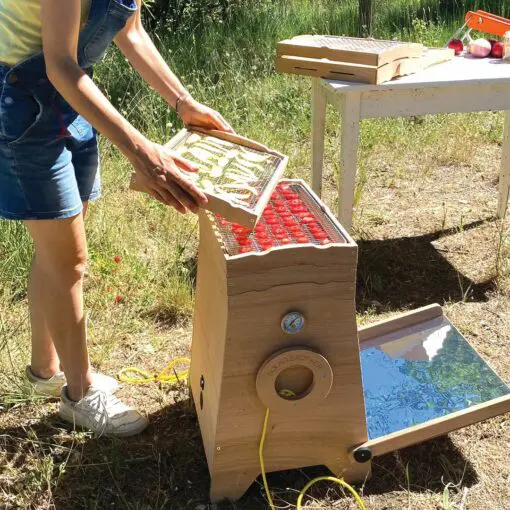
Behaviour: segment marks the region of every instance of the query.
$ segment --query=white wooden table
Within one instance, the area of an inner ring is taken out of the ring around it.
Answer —
[[[361,119],[388,117],[411,116],[440,113],[456,113],[505,110],[503,149],[499,188],[498,217],[504,217],[510,192],[510,63],[501,60],[455,57],[452,61],[433,66],[418,73],[380,85],[373,85],[326,80],[314,78],[312,96],[312,187],[317,194],[321,196],[326,107],[329,102],[341,113],[342,125],[339,189],[339,221],[349,231],[352,225],[360,123]]]

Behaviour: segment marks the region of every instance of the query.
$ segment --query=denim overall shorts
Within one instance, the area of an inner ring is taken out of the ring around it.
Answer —
[[[0,217],[20,220],[59,219],[73,217],[82,212],[82,202],[94,200],[100,196],[101,190],[97,136],[95,129],[64,100],[47,77],[43,52],[39,53],[11,67],[0,64]],[[91,0],[88,18],[80,34],[78,45],[78,64],[91,77],[93,64],[103,59],[107,47],[137,9],[136,0]]]

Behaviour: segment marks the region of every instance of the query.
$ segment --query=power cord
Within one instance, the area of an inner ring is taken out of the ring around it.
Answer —
[[[180,363],[186,363],[191,364],[191,359],[182,357],[174,359],[158,374],[151,374],[143,370],[136,367],[128,367],[121,370],[117,375],[118,381],[134,384],[145,384],[154,382],[171,383],[173,384],[182,382],[188,378],[189,374],[189,369],[185,369],[179,372],[175,371],[174,367]],[[300,493],[297,502],[296,510],[302,510],[302,501],[307,491],[315,484],[321,481],[329,481],[342,486],[352,494],[358,505],[361,510],[367,510],[361,498],[354,488],[343,480],[332,476],[323,476],[314,479],[307,483]],[[270,410],[267,408],[265,413],[262,432],[259,447],[259,460],[264,487],[271,510],[277,510],[272,500],[267,480],[264,462],[264,447],[270,414]],[[281,390],[282,396],[294,396],[294,393],[290,390]],[[169,374],[170,370],[174,373]]]
[[[189,368],[178,372],[175,371],[174,367],[181,363],[186,363],[189,365],[192,361],[188,358],[183,357],[172,360],[159,374],[151,374],[143,370],[136,367],[130,367],[122,369],[117,375],[118,381],[125,382],[132,384],[145,384],[154,382],[158,382],[176,384],[187,380],[189,373]]]
[[[315,484],[321,481],[329,481],[340,485],[347,489],[353,496],[358,505],[361,510],[367,510],[361,498],[354,488],[344,481],[344,480],[330,476],[323,476],[314,479],[307,483],[300,493],[297,502],[296,510],[302,510],[302,502],[306,492]],[[271,510],[277,510],[272,500],[267,481],[264,463],[264,459],[263,455],[265,439],[267,434],[268,423],[270,414],[270,410],[266,409],[261,437],[259,447],[259,459],[263,483],[266,494]]]

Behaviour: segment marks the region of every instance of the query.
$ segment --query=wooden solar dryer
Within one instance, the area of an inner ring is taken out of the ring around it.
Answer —
[[[436,304],[357,330],[355,307],[357,245],[303,181],[279,181],[289,158],[256,142],[228,133],[193,130],[179,132],[167,145],[200,167],[200,174],[190,174],[209,197],[208,210],[201,210],[198,273],[192,347],[191,385],[211,477],[211,500],[238,499],[260,474],[258,449],[266,408],[271,411],[264,452],[266,471],[277,471],[322,464],[347,482],[364,481],[370,474],[371,458],[448,432],[510,410],[510,391],[448,320]],[[131,188],[146,191],[141,175],[133,176]]]
[[[322,465],[349,482],[363,481],[370,475],[372,457],[416,443],[510,410],[510,391],[450,323],[436,304],[357,331],[355,307],[357,245],[303,181],[282,181],[254,231],[249,231],[210,212],[201,211],[198,275],[192,349],[191,385],[211,477],[211,501],[240,498],[260,473],[258,450],[265,410],[269,407],[271,415],[264,454],[267,472]],[[286,225],[277,203],[285,203],[286,195],[298,198],[316,223],[306,223],[307,216],[297,215],[301,233],[309,235],[308,243],[297,239],[288,244],[288,234],[277,229]],[[308,225],[314,225],[327,234],[314,236]]]

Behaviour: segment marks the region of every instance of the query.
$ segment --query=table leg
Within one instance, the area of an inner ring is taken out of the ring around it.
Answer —
[[[354,204],[356,174],[357,170],[357,162],[359,138],[360,120],[360,93],[348,93],[342,95],[339,104],[342,120],[341,150],[340,161],[338,189],[338,215],[340,222],[347,231],[351,230]]]
[[[505,217],[510,193],[510,111],[505,111],[504,124],[504,130],[502,152],[502,156],[499,185],[499,196],[497,212],[497,216],[501,218]]]
[[[312,189],[320,198],[322,190],[323,158],[324,156],[324,148],[325,126],[327,101],[326,96],[326,92],[319,78],[313,78],[312,83]]]

